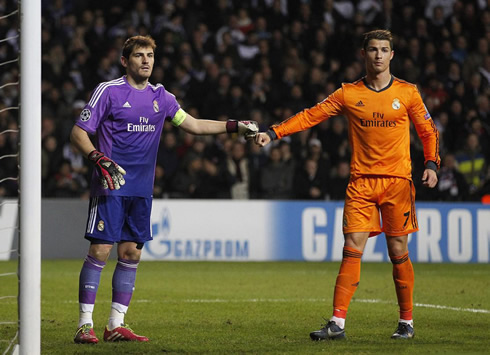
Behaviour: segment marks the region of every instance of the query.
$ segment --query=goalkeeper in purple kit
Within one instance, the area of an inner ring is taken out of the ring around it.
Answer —
[[[147,337],[135,334],[126,324],[124,318],[132,297],[137,269],[144,243],[152,239],[150,229],[150,218],[157,151],[165,120],[191,134],[204,135],[235,133],[248,139],[253,138],[258,130],[257,123],[252,121],[220,121],[197,119],[186,113],[180,106],[175,97],[160,84],[153,85],[148,82],[153,70],[155,42],[150,36],[134,36],[125,41],[120,62],[127,72],[123,77],[99,84],[95,89],[71,132],[71,140],[94,165],[94,170],[91,185],[91,195],[85,237],[91,244],[80,273],[79,286],[79,322],[74,341],[78,343],[95,343],[99,341],[94,332],[92,316],[100,277],[114,243],[117,243],[118,260],[112,279],[112,301],[110,315],[103,336],[104,341],[148,341]],[[94,136],[93,142],[89,136]]]

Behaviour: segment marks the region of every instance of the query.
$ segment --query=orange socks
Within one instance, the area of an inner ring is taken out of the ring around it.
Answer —
[[[333,304],[334,306],[333,317],[343,319],[345,319],[350,302],[359,284],[362,252],[350,247],[343,247],[343,257],[339,272],[336,281]],[[401,256],[390,256],[393,266],[393,275],[400,312],[400,319],[408,321],[412,320],[413,302],[414,275],[413,266],[407,253]]]
[[[360,271],[362,252],[350,247],[343,247],[343,257],[339,272],[336,281],[333,304],[334,307],[333,316],[339,318],[345,319],[346,315],[351,299],[355,292],[359,284],[360,276]]]
[[[414,276],[413,266],[407,253],[401,256],[390,256],[393,266],[393,278],[395,285],[398,302],[400,309],[400,319],[405,320],[412,320],[413,300]]]

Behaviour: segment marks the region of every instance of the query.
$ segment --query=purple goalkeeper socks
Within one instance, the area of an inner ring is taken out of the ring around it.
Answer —
[[[79,280],[79,304],[88,304],[93,305],[95,302],[96,294],[98,289],[100,278],[101,272],[106,264],[105,262],[97,260],[97,259],[89,255],[87,255],[81,270]]]
[[[112,284],[112,304],[117,303],[124,306],[128,307],[132,296],[135,282],[136,274],[137,269],[139,261],[134,260],[122,259],[118,259],[118,261],[113,275]]]

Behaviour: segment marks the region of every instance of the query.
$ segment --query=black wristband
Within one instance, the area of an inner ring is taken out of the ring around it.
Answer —
[[[429,169],[433,170],[437,172],[437,164],[433,161],[428,161],[426,164],[425,168],[428,169]]]
[[[95,162],[105,154],[96,150],[92,150],[88,155],[88,159],[94,162]]]
[[[226,129],[227,133],[234,133],[238,132],[238,121],[234,120],[228,120],[226,123]]]
[[[269,136],[271,140],[272,141],[277,139],[277,135],[273,129],[270,129],[267,131],[266,132]]]

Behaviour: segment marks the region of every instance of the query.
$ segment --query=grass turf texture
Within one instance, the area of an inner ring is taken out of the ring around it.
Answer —
[[[312,342],[309,338],[309,331],[319,329],[323,317],[330,318],[333,289],[339,263],[270,262],[264,263],[175,262],[142,262],[139,267],[133,299],[126,320],[136,333],[148,336],[150,343],[100,343],[96,345],[78,345],[73,343],[78,314],[78,278],[82,260],[42,261],[42,354],[113,354],[209,353],[229,354],[246,353],[275,353],[308,354],[324,352],[342,354],[367,354],[488,353],[490,346],[490,264],[415,264],[416,287],[414,301],[420,305],[414,308],[416,338],[411,341],[397,341],[390,339],[398,318],[396,300],[389,263],[363,263],[361,283],[351,304],[346,325],[347,341]],[[101,340],[110,307],[112,273],[115,263],[111,260],[103,271],[94,313],[95,331]],[[0,299],[0,322],[17,318],[16,299]],[[10,325],[0,325],[0,355],[4,351],[17,328]],[[8,276],[1,279],[0,296],[17,293],[17,278]],[[0,262],[0,273],[16,272],[17,262]],[[467,308],[488,310],[480,313],[470,312]],[[446,308],[434,308],[430,305],[438,305]]]

